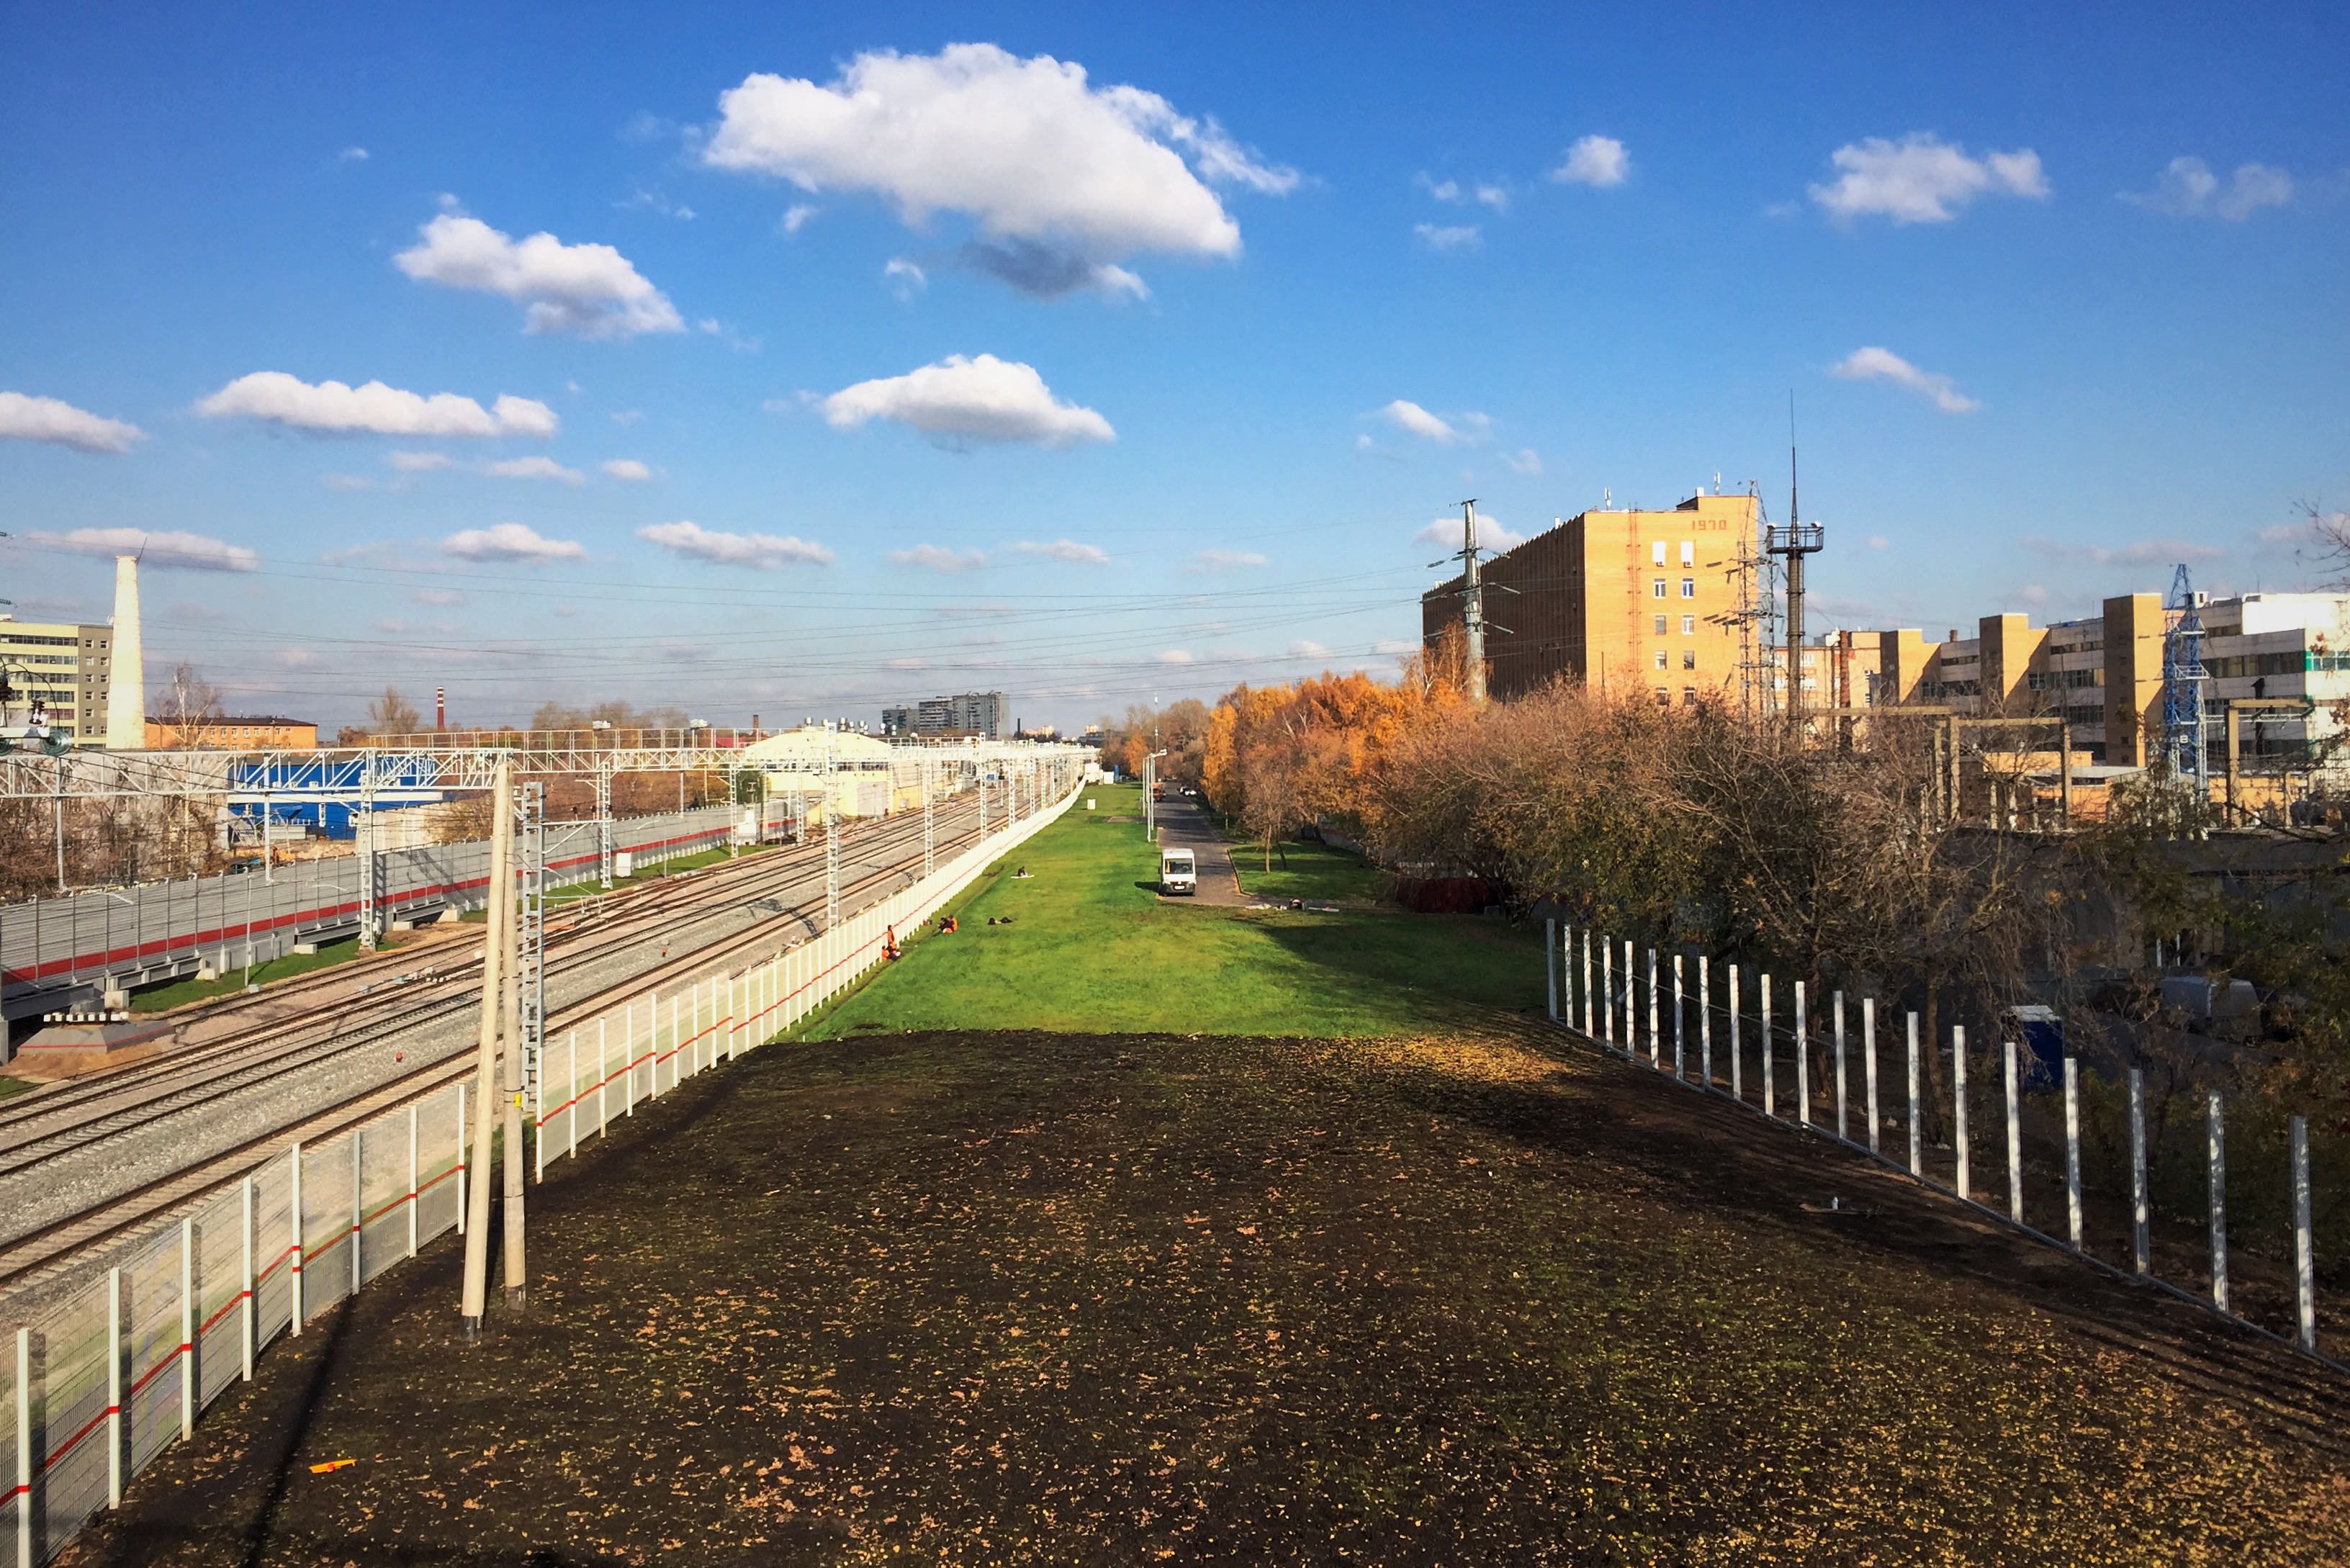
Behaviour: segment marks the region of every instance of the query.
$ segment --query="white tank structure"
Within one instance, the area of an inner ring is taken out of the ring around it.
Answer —
[[[117,556],[110,679],[107,712],[106,745],[109,750],[141,750],[147,743],[140,608],[136,556]]]

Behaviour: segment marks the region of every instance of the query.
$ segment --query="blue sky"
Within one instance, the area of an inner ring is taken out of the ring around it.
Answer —
[[[103,616],[113,529],[147,534],[150,669],[187,657],[250,709],[347,720],[388,680],[470,720],[516,720],[545,697],[677,704],[720,723],[848,713],[940,691],[1001,685],[1023,718],[1054,722],[1331,666],[1384,668],[1411,640],[1435,549],[1414,536],[1465,495],[1515,534],[1600,501],[1669,506],[1718,474],[1783,512],[1788,393],[1803,425],[1805,513],[1830,528],[1812,580],[1831,624],[1957,626],[2000,608],[2060,618],[2115,591],[2163,587],[2179,557],[2217,589],[2308,585],[2293,508],[2350,494],[2350,383],[2345,377],[2350,30],[2338,8],[1819,7],[1795,21],[1750,7],[816,7],[323,8],[305,16],[96,5],[9,8],[0,25],[0,589],[25,616]]]

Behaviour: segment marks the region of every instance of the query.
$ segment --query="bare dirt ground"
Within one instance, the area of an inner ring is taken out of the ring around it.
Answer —
[[[881,1035],[769,1049],[640,1113],[634,1127],[531,1192],[532,1304],[470,1349],[455,1338],[459,1253],[446,1243],[266,1357],[249,1395],[222,1407],[66,1554],[72,1564],[861,1563],[915,1556],[951,1563],[2318,1563],[2350,1557],[2350,1388],[2277,1349],[1959,1214],[1852,1157],[1505,1027],[1489,1037],[1398,1044],[1025,1034]]]

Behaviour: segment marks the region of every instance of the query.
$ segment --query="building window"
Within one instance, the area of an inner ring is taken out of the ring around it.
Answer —
[[[1694,565],[1694,541],[1682,541],[1680,545],[1680,565],[1686,568]]]
[[[1697,701],[1697,690],[1693,685],[1683,688],[1683,700],[1685,703],[1693,705]]]
[[[1667,547],[1665,542],[1659,540],[1652,543],[1652,563],[1657,566],[1664,566],[1667,561]]]
[[[1695,635],[1696,628],[1696,617],[1692,614],[1684,614],[1681,618],[1681,631],[1684,636]]]
[[[1693,577],[1683,577],[1680,583],[1680,597],[1686,599],[1695,597],[1695,581]]]
[[[1668,590],[1666,578],[1659,577],[1653,579],[1652,597],[1661,598],[1667,597]]]
[[[1667,633],[1668,618],[1665,615],[1659,614],[1654,617],[1654,635],[1662,636]]]
[[[1655,688],[1658,701],[1660,707],[1669,707],[1670,702],[1670,695],[1669,688],[1663,687]]]
[[[1661,670],[1668,667],[1668,655],[1666,650],[1659,649],[1655,651],[1653,657],[1655,668]]]
[[[1684,649],[1682,652],[1681,666],[1684,670],[1695,670],[1697,663],[1695,650],[1691,649]]]

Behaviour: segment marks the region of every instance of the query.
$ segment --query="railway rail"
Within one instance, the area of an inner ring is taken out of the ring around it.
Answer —
[[[62,1155],[151,1132],[168,1119],[266,1085],[273,1077],[388,1042],[478,1006],[478,952],[461,965],[475,978],[436,986],[431,1001],[389,1011],[347,1035],[344,1017],[327,1020],[328,1035],[286,1044],[282,1029],[317,1021],[314,1014],[203,1047],[201,1062],[187,1053],[112,1075],[70,1103],[52,1094],[38,1096],[48,1104],[12,1106],[0,1120],[0,1183],[31,1179],[30,1172]],[[402,1100],[473,1072],[471,1046],[462,1044],[433,1059],[328,1103],[292,1110],[263,1130],[177,1168],[47,1220],[0,1244],[0,1291],[36,1284],[84,1249],[130,1230],[244,1172],[256,1156],[289,1141],[327,1137]],[[568,971],[645,940],[642,928],[722,893],[727,903],[689,920],[689,929],[756,904],[769,914],[750,928],[691,946],[667,961],[551,1009],[547,1033],[631,994],[684,981],[776,943],[778,920],[798,920],[813,934],[822,929],[823,851],[813,849],[731,877],[696,873],[697,893],[624,910],[625,929],[588,929],[594,948],[569,948],[564,955]],[[860,858],[899,851],[888,863],[842,881],[844,915],[867,908],[920,873],[922,832],[918,817],[886,821],[872,832],[844,836],[843,850]],[[941,811],[933,853],[950,855],[981,837],[971,811]],[[36,1133],[32,1125],[41,1117],[78,1110],[81,1120],[64,1128]],[[814,909],[789,903],[812,885],[818,893]]]

